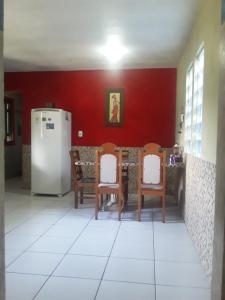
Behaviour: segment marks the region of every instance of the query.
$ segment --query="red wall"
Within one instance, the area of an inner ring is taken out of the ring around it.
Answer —
[[[30,144],[30,113],[32,108],[44,107],[46,102],[54,102],[57,108],[61,108],[72,112],[72,143],[75,145],[97,146],[105,142],[113,142],[120,146],[142,146],[149,142],[156,142],[165,147],[169,147],[174,144],[175,128],[176,82],[176,69],[145,69],[141,70],[107,71],[68,71],[46,72],[31,72],[9,73],[5,73],[5,91],[21,91],[23,99],[23,144]],[[110,128],[104,126],[104,115],[105,93],[107,88],[124,88],[125,97],[124,120],[124,124],[122,128]],[[84,134],[84,138],[77,138],[77,130],[83,130]]]

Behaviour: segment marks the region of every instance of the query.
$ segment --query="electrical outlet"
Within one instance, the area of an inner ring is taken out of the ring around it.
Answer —
[[[77,134],[78,137],[81,138],[83,137],[83,131],[81,130],[79,130]]]

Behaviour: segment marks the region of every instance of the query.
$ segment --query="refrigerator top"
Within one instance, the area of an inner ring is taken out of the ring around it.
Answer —
[[[49,108],[37,108],[30,110],[33,112],[38,112],[39,111],[44,112],[53,111],[60,112],[65,111],[63,109]],[[65,112],[67,112],[66,110]]]

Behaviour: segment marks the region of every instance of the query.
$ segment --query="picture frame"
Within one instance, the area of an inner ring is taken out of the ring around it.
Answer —
[[[118,89],[109,89],[106,91],[105,104],[105,126],[110,127],[122,127],[124,123],[124,89],[120,88],[116,88]]]

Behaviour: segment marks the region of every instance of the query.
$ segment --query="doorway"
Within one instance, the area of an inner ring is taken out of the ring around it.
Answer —
[[[7,180],[12,178],[21,177],[22,175],[22,97],[21,93],[17,92],[10,92],[6,91],[4,96],[5,112],[5,179]]]

